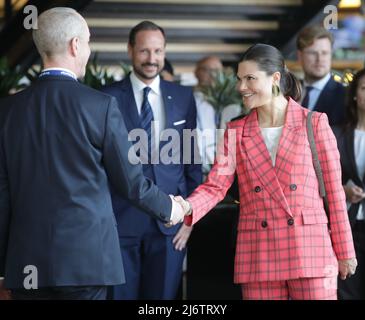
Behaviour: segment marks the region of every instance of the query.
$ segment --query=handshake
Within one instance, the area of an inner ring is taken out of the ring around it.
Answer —
[[[189,216],[192,212],[192,208],[190,203],[186,200],[185,200],[180,196],[174,196],[170,195],[170,197],[172,201],[172,211],[170,220],[171,221],[165,224],[166,227],[171,227],[179,223],[183,222],[185,216]]]

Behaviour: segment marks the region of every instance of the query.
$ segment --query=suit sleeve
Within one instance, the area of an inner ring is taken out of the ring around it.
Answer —
[[[318,116],[315,132],[315,139],[318,151],[319,160],[322,168],[325,187],[328,199],[330,216],[331,236],[333,248],[338,260],[345,259],[349,259],[355,257],[352,235],[347,212],[345,194],[342,185],[340,155],[337,146],[336,139],[328,123],[327,114],[323,113]]]
[[[0,277],[3,277],[5,272],[5,262],[7,247],[9,231],[10,221],[10,196],[8,180],[7,172],[4,154],[3,149],[2,138],[1,136],[0,149]]]
[[[202,173],[201,166],[200,155],[198,147],[197,134],[196,128],[197,124],[196,120],[197,118],[197,112],[195,99],[191,90],[190,94],[190,98],[189,111],[187,115],[187,123],[186,128],[191,130],[194,132],[193,139],[196,141],[190,141],[190,153],[191,157],[188,163],[184,165],[184,174],[186,179],[187,185],[187,192],[189,196],[192,192],[202,181]],[[186,143],[185,139],[183,139],[183,142]],[[185,146],[182,150],[186,150]]]
[[[132,144],[128,139],[128,133],[125,124],[114,97],[111,98],[106,118],[104,143],[103,148],[103,162],[109,179],[116,190],[122,195],[139,207],[163,222],[168,222],[170,219],[172,204],[170,197],[158,189],[150,179],[146,178],[143,174],[142,166],[134,151]]]
[[[207,178],[206,182],[198,187],[187,199],[191,204],[193,210],[191,216],[185,217],[184,223],[188,225],[194,224],[207,214],[217,203],[224,199],[227,191],[232,184],[234,179],[236,167],[236,130],[229,127],[225,132],[223,142],[218,146],[216,160]]]

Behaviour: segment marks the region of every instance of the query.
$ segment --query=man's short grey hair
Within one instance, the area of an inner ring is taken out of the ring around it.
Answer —
[[[74,37],[85,38],[86,34],[86,23],[82,16],[74,9],[66,7],[55,7],[40,14],[37,21],[38,25],[38,29],[33,29],[33,39],[38,51],[42,58],[51,58],[55,56],[64,54],[68,47],[69,43]]]

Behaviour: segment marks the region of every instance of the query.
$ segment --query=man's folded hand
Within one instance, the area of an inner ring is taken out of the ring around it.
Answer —
[[[357,266],[357,262],[356,258],[351,258],[353,259],[346,259],[340,260],[338,261],[339,267],[339,271],[341,279],[344,280],[349,277],[355,274]]]
[[[10,291],[4,288],[4,283],[3,285],[4,280],[2,279],[0,279],[0,300],[11,300],[11,296]]]

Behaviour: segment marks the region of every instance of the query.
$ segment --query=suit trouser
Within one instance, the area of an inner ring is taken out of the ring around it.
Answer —
[[[352,229],[353,234],[354,244],[358,265],[355,274],[349,278],[345,280],[338,279],[338,298],[341,300],[365,300],[365,221],[356,221]]]
[[[242,284],[242,296],[244,300],[323,300],[337,300],[337,277],[329,277],[327,278],[304,278],[281,281],[271,281],[255,282]]]
[[[120,237],[120,243],[125,275],[126,283],[122,285],[118,285],[110,288],[109,297],[115,300],[139,300],[143,299],[158,300],[167,300],[176,299],[178,289],[181,282],[183,261],[185,256],[186,250],[180,251],[175,250],[172,242],[174,235],[169,236],[162,234],[155,222],[151,218],[151,223],[147,231],[141,235],[128,237]]]
[[[17,300],[106,300],[107,288],[106,286],[64,286],[62,287],[47,287],[36,289],[15,289],[11,290],[12,299]]]

